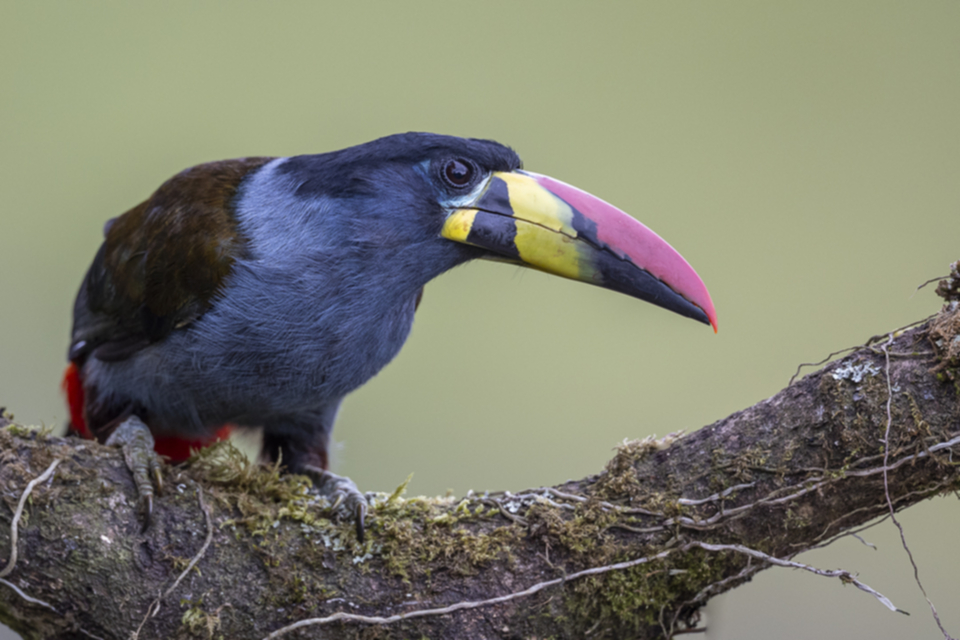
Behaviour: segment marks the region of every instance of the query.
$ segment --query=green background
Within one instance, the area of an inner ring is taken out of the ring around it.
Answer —
[[[336,431],[335,470],[351,475],[364,490],[391,490],[413,470],[412,494],[538,486],[598,472],[621,439],[695,429],[776,393],[798,365],[933,313],[940,307],[930,289],[913,294],[917,284],[944,273],[960,250],[960,2],[944,2],[650,3],[247,3],[0,3],[0,400],[23,422],[63,425],[65,414],[59,394],[73,295],[99,243],[103,221],[132,207],[178,170],[204,161],[247,155],[288,155],[333,150],[399,131],[420,130],[496,139],[517,148],[528,168],[578,185],[634,214],[679,249],[703,276],[718,308],[720,333],[621,295],[514,267],[482,262],[459,268],[428,286],[411,338],[397,360],[345,403]],[[891,524],[865,533],[877,552],[851,539],[800,557],[801,561],[859,571],[862,579],[914,615],[891,614],[870,596],[827,579],[780,569],[768,570],[744,587],[709,603],[709,638],[936,638],[936,629]],[[901,516],[928,591],[953,635],[960,633],[960,512],[955,496],[926,501]]]

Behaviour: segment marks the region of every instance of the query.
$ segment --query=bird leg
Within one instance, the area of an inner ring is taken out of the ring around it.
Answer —
[[[264,426],[262,451],[265,458],[274,462],[281,461],[290,473],[308,475],[319,494],[329,499],[333,510],[338,511],[346,518],[354,520],[358,542],[363,544],[365,536],[365,518],[368,511],[368,504],[365,496],[350,478],[332,473],[328,469],[329,460],[328,456],[329,436],[339,404],[339,400],[329,405],[317,422],[278,422]]]
[[[306,464],[301,466],[297,471],[310,477],[319,493],[329,499],[334,510],[341,509],[346,512],[347,516],[354,519],[358,541],[363,544],[365,536],[365,518],[368,508],[366,497],[349,477],[340,476],[329,471],[313,465]]]
[[[162,492],[162,479],[159,459],[154,451],[154,439],[147,425],[137,415],[131,415],[120,423],[104,443],[109,446],[118,446],[122,449],[126,465],[133,477],[145,515],[144,532],[149,526],[153,510],[154,484],[155,481],[158,493]]]

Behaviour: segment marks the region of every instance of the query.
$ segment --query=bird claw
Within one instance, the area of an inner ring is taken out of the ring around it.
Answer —
[[[365,520],[368,510],[368,504],[365,496],[351,479],[316,467],[308,466],[302,470],[312,478],[315,487],[321,495],[325,496],[332,502],[331,509],[345,512],[354,520],[358,542],[363,543],[365,539]]]
[[[145,519],[142,531],[146,531],[151,523],[154,499],[154,483],[156,483],[156,493],[161,494],[163,486],[160,461],[154,450],[154,439],[147,425],[136,416],[130,416],[119,425],[104,443],[109,446],[118,446],[122,449],[126,465],[132,475],[137,489]]]

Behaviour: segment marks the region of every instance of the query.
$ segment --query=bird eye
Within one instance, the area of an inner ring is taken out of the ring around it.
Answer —
[[[460,159],[453,159],[446,162],[443,171],[444,178],[454,187],[462,187],[467,185],[473,180],[475,172],[473,164],[468,161]]]

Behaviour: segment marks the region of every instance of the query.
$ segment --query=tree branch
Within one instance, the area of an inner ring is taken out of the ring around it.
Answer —
[[[625,442],[601,474],[555,487],[430,500],[401,498],[402,490],[373,497],[367,543],[358,545],[351,524],[329,520],[329,505],[310,491],[308,480],[250,463],[226,444],[205,450],[184,467],[164,467],[166,493],[157,500],[154,524],[141,535],[135,488],[119,452],[87,441],[56,438],[12,424],[0,430],[0,557],[10,557],[0,584],[0,620],[28,638],[275,638],[318,637],[437,638],[530,637],[655,638],[695,625],[700,607],[712,596],[735,587],[770,565],[797,567],[854,584],[895,609],[886,598],[845,570],[823,571],[791,560],[798,553],[855,533],[866,522],[960,486],[960,322],[957,265],[940,290],[948,302],[940,314],[911,328],[880,336],[759,403],[689,435]]]

